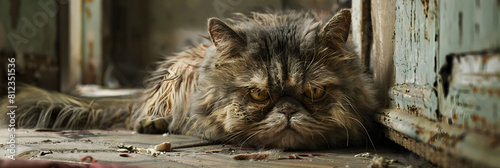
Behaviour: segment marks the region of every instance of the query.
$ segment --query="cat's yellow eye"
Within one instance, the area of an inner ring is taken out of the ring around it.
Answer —
[[[304,94],[305,94],[306,97],[314,99],[318,99],[323,97],[325,93],[325,89],[324,87],[314,86],[307,86]]]
[[[255,88],[251,89],[250,88],[250,93],[249,93],[252,99],[258,102],[262,102],[268,99],[269,98],[269,94],[264,90]]]

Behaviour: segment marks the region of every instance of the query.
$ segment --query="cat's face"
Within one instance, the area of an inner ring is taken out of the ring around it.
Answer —
[[[356,109],[367,110],[360,103],[369,104],[359,96],[368,96],[364,89],[364,80],[359,80],[362,70],[360,63],[353,54],[345,50],[344,44],[349,31],[350,19],[350,12],[346,10],[338,14],[324,26],[308,18],[295,18],[294,15],[286,16],[290,21],[281,23],[271,23],[272,18],[262,18],[270,20],[260,20],[260,27],[252,23],[244,24],[232,29],[219,20],[211,20],[210,25],[211,36],[218,53],[207,59],[200,74],[200,90],[205,93],[200,100],[208,112],[207,119],[216,121],[219,125],[210,127],[222,129],[226,135],[223,140],[245,145],[252,145],[262,147],[297,149],[307,149],[323,147],[333,147],[341,144],[346,145],[348,140],[360,138],[364,132],[362,123],[364,119],[361,113]],[[334,31],[340,37],[332,37],[329,31]]]

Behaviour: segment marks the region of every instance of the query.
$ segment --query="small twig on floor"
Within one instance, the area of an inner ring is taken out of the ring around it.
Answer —
[[[171,149],[179,149],[186,148],[197,147],[210,145],[214,145],[217,143],[211,142],[200,142],[192,144],[180,145],[171,147]]]
[[[116,139],[115,141],[111,143],[108,147],[109,148],[111,148],[117,141]]]

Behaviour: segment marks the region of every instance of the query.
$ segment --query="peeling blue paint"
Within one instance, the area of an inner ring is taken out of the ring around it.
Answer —
[[[426,118],[434,120],[438,120],[436,112],[438,107],[434,84],[436,82],[435,63],[435,59],[438,48],[438,44],[436,39],[438,33],[437,28],[437,7],[435,3],[424,4],[419,1],[396,1],[395,34],[395,45],[394,60],[395,80],[394,87],[390,90],[391,108],[400,108]]]
[[[451,124],[460,126],[465,128],[482,132],[488,134],[500,134],[500,117],[498,109],[500,102],[500,53],[485,53],[483,54],[474,54],[450,55],[446,66],[450,66],[449,70],[445,68],[441,71],[441,79],[442,83],[449,83],[448,85],[444,84],[440,84],[440,90],[447,93],[440,95],[443,120],[447,121]]]
[[[463,159],[467,161],[465,166],[483,165],[495,167],[500,165],[500,111],[500,1],[423,1],[395,1],[394,48],[394,82],[388,93],[390,105],[389,109],[376,114],[377,121],[388,127],[390,131],[395,131],[424,144],[429,149],[435,149],[440,152],[422,152],[420,148],[411,148],[419,154],[427,153],[424,157],[435,162],[444,167],[451,167],[451,163]],[[399,143],[395,133],[387,136]],[[409,144],[400,144],[406,147]],[[386,51],[381,53],[390,53]]]

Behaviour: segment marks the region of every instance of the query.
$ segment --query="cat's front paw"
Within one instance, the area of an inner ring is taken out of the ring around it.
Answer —
[[[147,118],[140,121],[140,122],[135,125],[134,130],[135,131],[139,133],[154,134],[159,134],[166,133],[168,132],[168,128],[169,122],[164,118]]]

